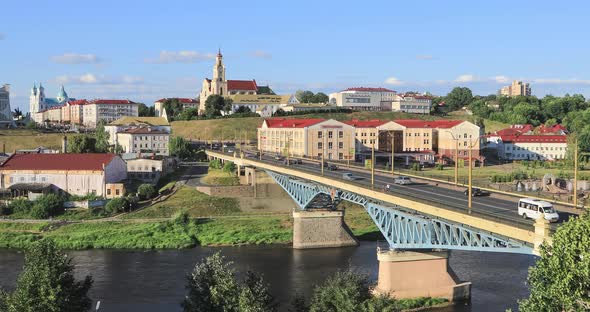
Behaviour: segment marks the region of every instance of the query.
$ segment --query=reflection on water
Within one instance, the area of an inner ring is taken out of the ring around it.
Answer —
[[[95,280],[91,293],[92,299],[101,300],[101,311],[107,312],[140,311],[150,312],[161,311],[180,311],[180,303],[185,293],[186,276],[200,259],[219,251],[235,264],[239,271],[251,270],[261,272],[272,288],[272,292],[285,309],[293,294],[300,293],[309,296],[315,283],[320,282],[337,270],[352,266],[368,273],[373,279],[377,278],[377,263],[374,243],[364,242],[360,247],[307,250],[294,250],[285,246],[252,246],[209,248],[196,248],[188,250],[140,251],[120,250],[101,250],[71,251],[79,275],[91,274]],[[435,311],[503,311],[508,308],[515,308],[517,300],[527,296],[526,280],[527,270],[534,262],[534,257],[525,255],[452,251],[449,263],[461,280],[473,281],[471,305],[443,308]],[[0,250],[0,287],[12,288],[22,265],[22,253],[12,250]]]

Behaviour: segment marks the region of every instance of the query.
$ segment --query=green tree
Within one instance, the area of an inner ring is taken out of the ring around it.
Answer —
[[[590,214],[586,213],[576,218],[572,218],[558,228],[552,238],[552,244],[543,244],[540,249],[540,257],[529,271],[528,281],[530,292],[530,297],[519,302],[519,310],[524,312],[549,311],[588,311],[590,307]]]
[[[451,110],[456,110],[469,105],[472,101],[473,97],[472,92],[469,88],[465,87],[456,87],[452,89],[452,90],[445,98],[445,103],[449,108]]]
[[[175,120],[193,120],[197,118],[198,114],[198,109],[196,108],[187,108],[178,114],[175,118]]]
[[[229,115],[232,110],[233,100],[230,98],[226,98],[225,97],[223,106],[223,110],[225,114],[225,115]]]
[[[204,113],[207,118],[213,118],[219,116],[221,116],[221,112],[224,108],[225,102],[226,102],[224,98],[222,96],[218,95],[211,95],[206,99],[205,104],[205,113]]]
[[[297,90],[295,96],[299,102],[304,103],[312,103],[314,100],[314,93],[310,91],[306,90],[306,91],[301,90]]]
[[[183,106],[179,99],[175,98],[171,99],[166,99],[163,104],[163,108],[165,109],[167,114],[171,120],[174,120],[179,113],[183,111]]]
[[[274,297],[270,294],[268,285],[266,284],[261,276],[251,271],[247,271],[239,297],[239,312],[268,312],[277,311],[278,304],[275,301]]]
[[[192,146],[189,141],[186,140],[182,137],[174,137],[170,140],[169,144],[169,148],[170,154],[178,157],[182,159],[186,159],[192,156],[194,151],[194,150]]]
[[[35,312],[39,311],[52,312],[72,312],[87,311],[91,308],[92,300],[87,296],[93,282],[91,276],[86,276],[83,281],[77,281],[74,276],[74,266],[69,257],[58,250],[52,240],[44,239],[32,244],[25,254],[24,268],[17,281],[16,289],[12,293],[5,295],[5,308],[1,311],[14,312]]]
[[[94,151],[100,153],[105,153],[109,151],[109,134],[105,129],[105,123],[102,119],[97,125],[95,133],[95,139],[96,141]]]
[[[118,198],[114,198],[109,201],[105,206],[105,211],[110,214],[113,214],[123,212],[129,209],[129,204],[128,202],[125,198],[122,197]]]
[[[73,153],[91,153],[95,152],[96,140],[86,135],[76,135],[69,138],[68,143],[68,152]]]
[[[223,172],[230,173],[231,173],[236,170],[236,165],[231,161],[226,161],[223,166]]]
[[[155,110],[154,106],[148,106],[142,103],[139,103],[138,108],[138,116],[143,117],[151,117],[155,116]]]
[[[138,188],[138,195],[143,199],[149,199],[155,196],[156,195],[156,191],[155,187],[151,184],[147,183],[143,184],[141,184]]]
[[[245,106],[239,106],[235,113],[238,114],[247,113],[251,113],[251,109],[249,107]]]
[[[64,212],[64,198],[56,194],[51,194],[42,195],[34,201],[31,210],[31,217],[38,219],[45,219],[59,215]]]
[[[341,271],[328,278],[323,284],[315,286],[310,307],[310,312],[353,312],[360,311],[363,302],[371,298],[370,290],[371,286],[368,276],[349,270],[347,271]]]
[[[328,103],[329,99],[328,95],[324,94],[326,93],[318,92],[313,97],[313,102],[318,103]]]

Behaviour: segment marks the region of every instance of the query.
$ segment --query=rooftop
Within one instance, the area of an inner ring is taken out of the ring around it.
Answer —
[[[255,80],[227,80],[227,86],[228,90],[246,90],[257,91],[258,88]]]
[[[138,104],[134,102],[129,100],[110,99],[96,99],[88,102],[88,104]]]
[[[393,120],[394,122],[406,127],[411,128],[451,128],[460,124],[464,122],[463,120],[437,120],[429,121],[425,120],[409,119],[402,119],[400,120]]]
[[[138,125],[159,126],[170,126],[169,122],[163,117],[133,117],[129,116],[127,117],[123,117],[110,123],[109,125],[124,126]]]
[[[181,103],[187,103],[195,104],[200,102],[196,99],[188,98],[163,98],[156,101],[157,102],[164,102],[167,100],[171,100],[176,99]]]
[[[103,171],[103,165],[108,165],[116,155],[114,154],[100,154],[88,153],[86,154],[14,154],[7,159],[0,167],[0,170],[50,170],[69,171],[82,170]]]
[[[348,88],[342,91],[342,92],[347,91],[353,91],[372,92],[396,92],[396,91],[389,89],[380,87],[376,88],[370,87],[351,87],[353,88]]]
[[[369,120],[361,120],[353,119],[349,121],[345,121],[343,122],[347,124],[358,128],[370,128],[377,127],[384,124],[388,122],[389,121],[377,120],[379,119]]]
[[[272,128],[303,128],[311,126],[326,120],[324,119],[294,119],[274,118],[269,119],[265,119],[262,123],[266,123],[267,127]]]

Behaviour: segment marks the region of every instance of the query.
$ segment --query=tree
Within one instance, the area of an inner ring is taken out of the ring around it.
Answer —
[[[236,170],[236,165],[231,161],[226,161],[223,166],[223,172],[230,173],[231,173]]]
[[[298,90],[295,95],[298,101],[302,103],[312,103],[314,100],[314,93],[310,91],[306,90],[307,91]]]
[[[194,150],[193,149],[192,145],[186,140],[182,137],[172,137],[174,138],[170,139],[169,146],[169,150],[171,155],[174,155],[182,159],[184,159],[188,158],[193,155]]]
[[[235,114],[240,114],[251,113],[251,109],[249,107],[245,106],[239,106],[237,110],[236,109]]]
[[[164,101],[163,106],[163,107],[166,111],[168,116],[173,120],[174,120],[179,113],[183,110],[183,106],[179,99],[175,98],[173,99],[168,99]]]
[[[213,118],[217,116],[221,116],[221,112],[224,108],[225,102],[224,98],[220,95],[211,95],[206,99],[205,104],[205,116],[208,118]]]
[[[149,199],[156,195],[156,191],[155,187],[152,184],[146,183],[145,184],[141,184],[138,188],[138,194],[141,198],[145,199]]]
[[[326,280],[323,284],[315,286],[310,307],[310,312],[326,312],[359,311],[363,302],[371,298],[370,287],[371,285],[368,276],[350,270],[338,272]]]
[[[576,218],[572,218],[558,228],[552,238],[552,244],[543,244],[540,249],[540,257],[529,271],[528,281],[530,292],[530,297],[519,302],[519,310],[524,312],[533,311],[588,311],[590,304],[590,214],[586,213]]]
[[[328,95],[324,94],[326,93],[318,92],[313,97],[313,102],[318,103],[328,103],[329,99]]]
[[[138,116],[143,117],[151,117],[155,116],[155,110],[154,106],[148,106],[142,103],[139,103],[138,108]]]
[[[32,244],[25,254],[24,268],[17,281],[16,289],[12,293],[5,295],[5,304],[6,308],[1,311],[14,312],[33,312],[37,311],[58,312],[70,312],[87,311],[91,308],[92,300],[87,296],[93,282],[91,277],[87,276],[81,281],[77,281],[74,276],[74,266],[69,257],[58,250],[53,241],[44,239]]]
[[[178,114],[175,118],[175,120],[191,120],[196,119],[196,118],[198,115],[198,109],[196,108],[187,108]]]
[[[86,135],[77,135],[70,138],[68,144],[68,151],[71,153],[91,153],[95,151],[96,139],[90,137]]]
[[[459,109],[465,106],[468,106],[472,101],[473,97],[472,92],[469,88],[465,87],[456,87],[452,89],[452,90],[445,98],[445,103],[449,108],[450,110],[454,110]]]
[[[18,108],[15,108],[13,114],[12,113],[13,117],[13,118],[18,120],[22,119],[23,115],[22,111]]]
[[[59,215],[64,212],[64,198],[56,194],[47,194],[36,199],[33,203],[31,210],[31,216],[36,219],[45,219]]]
[[[225,97],[223,106],[223,110],[225,114],[225,115],[229,115],[229,114],[232,110],[233,104],[233,100],[230,98],[226,98]]]
[[[100,153],[105,153],[109,151],[109,134],[105,129],[105,123],[102,119],[97,125],[95,133],[95,139],[96,141],[94,151]]]
[[[268,285],[266,284],[261,276],[251,271],[247,271],[239,297],[239,312],[266,312],[277,311],[278,304],[275,301],[274,297],[270,294]]]
[[[129,209],[129,205],[128,201],[124,198],[120,197],[121,198],[114,198],[109,201],[105,206],[105,211],[110,214],[119,213],[125,211]]]

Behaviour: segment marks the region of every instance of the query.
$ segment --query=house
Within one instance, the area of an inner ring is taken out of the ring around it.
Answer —
[[[13,154],[0,165],[0,189],[6,190],[29,191],[34,192],[39,190],[72,195],[83,195],[93,194],[110,198],[123,196],[125,191],[122,181],[127,178],[127,168],[125,162],[118,156],[114,154],[60,154],[42,153],[40,154]]]
[[[395,97],[396,91],[384,88],[355,87],[329,94],[329,100],[330,104],[335,105],[339,107],[356,110],[371,111],[391,110],[391,104]]]

